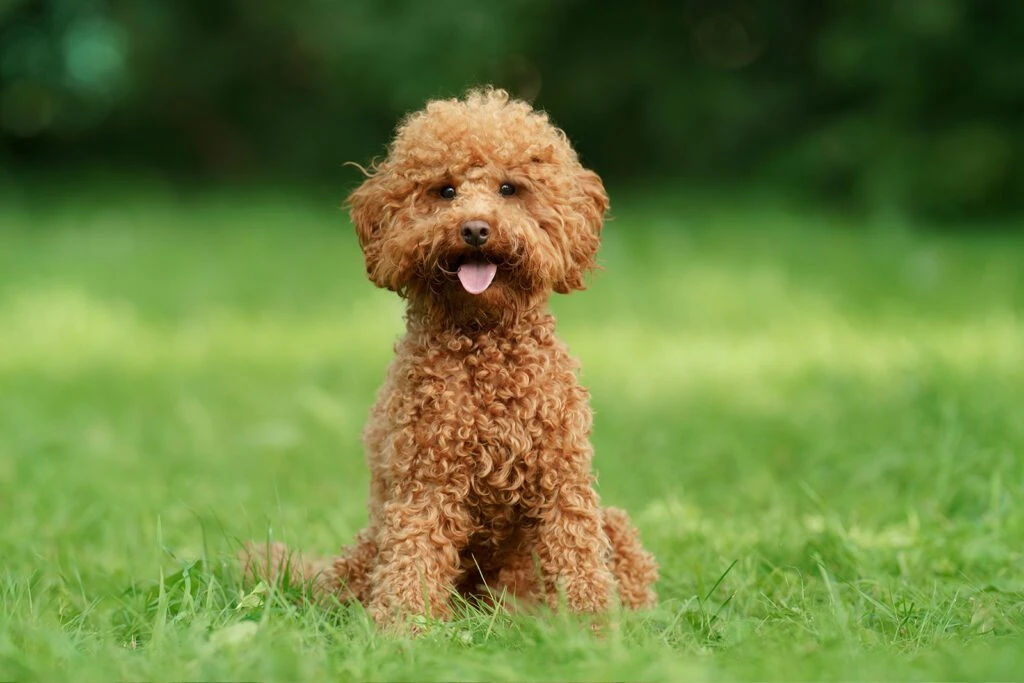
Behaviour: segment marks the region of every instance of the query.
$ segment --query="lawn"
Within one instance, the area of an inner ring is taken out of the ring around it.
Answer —
[[[996,232],[921,230],[892,219],[861,221],[758,199],[618,195],[602,253],[604,267],[587,291],[554,301],[561,334],[581,361],[595,410],[596,463],[603,500],[629,509],[661,565],[660,606],[599,637],[565,617],[529,618],[473,611],[412,641],[379,636],[358,607],[328,612],[293,605],[277,592],[242,593],[233,556],[243,539],[269,537],[325,554],[352,537],[364,522],[367,479],[358,434],[401,328],[401,302],[365,281],[354,236],[335,198],[236,192],[197,194],[152,188],[130,193],[76,191],[3,202],[0,252],[0,679],[73,680],[313,680],[1006,679],[1024,676],[1024,239]]]

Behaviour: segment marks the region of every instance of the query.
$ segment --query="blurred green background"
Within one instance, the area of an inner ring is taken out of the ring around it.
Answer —
[[[1024,49],[1024,3],[945,0],[705,0],[617,2],[514,0],[499,3],[324,0],[0,0],[0,183],[25,183],[25,169],[103,169],[196,180],[254,178],[338,186],[356,181],[340,164],[379,155],[397,118],[429,98],[459,94],[469,85],[494,82],[550,111],[576,142],[587,163],[612,182],[675,179],[690,186],[764,184],[799,197],[866,211],[899,211],[933,220],[1014,213],[1024,202]]]

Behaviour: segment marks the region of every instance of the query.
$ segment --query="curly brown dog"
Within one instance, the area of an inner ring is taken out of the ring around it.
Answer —
[[[546,304],[550,295],[584,288],[584,274],[593,267],[608,199],[599,176],[582,166],[564,134],[542,113],[498,90],[471,91],[463,100],[434,101],[402,122],[383,162],[374,165],[364,183],[350,195],[349,204],[370,280],[405,297],[407,326],[363,434],[371,473],[368,526],[338,558],[314,562],[290,558],[284,546],[249,544],[245,557],[246,572],[278,579],[287,571],[292,583],[311,582],[314,594],[361,601],[379,624],[387,625],[413,615],[449,616],[452,594],[541,598],[556,607],[562,598],[573,612],[601,612],[618,601],[630,609],[653,605],[657,569],[623,510],[601,507],[592,483],[589,396],[577,381],[577,365],[555,334],[555,321]]]

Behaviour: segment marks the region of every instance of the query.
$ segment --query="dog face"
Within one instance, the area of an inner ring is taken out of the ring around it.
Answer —
[[[584,287],[584,274],[593,267],[608,199],[598,175],[583,168],[564,134],[549,122],[547,116],[497,90],[471,91],[464,100],[431,101],[425,109],[408,117],[399,127],[386,159],[373,167],[371,175],[347,200],[372,282],[410,297],[426,297],[464,309],[491,309],[514,306],[555,291],[565,293]]]

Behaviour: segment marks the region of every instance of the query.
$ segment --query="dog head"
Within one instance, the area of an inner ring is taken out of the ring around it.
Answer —
[[[463,100],[430,101],[424,109],[407,117],[399,127],[385,160],[373,166],[365,182],[350,195],[348,204],[365,259],[368,276],[376,284],[411,298],[425,298],[457,310],[486,312],[526,305],[555,292],[566,293],[584,287],[584,274],[593,267],[608,199],[599,176],[583,167],[564,133],[551,124],[546,115],[497,89],[471,91]]]

